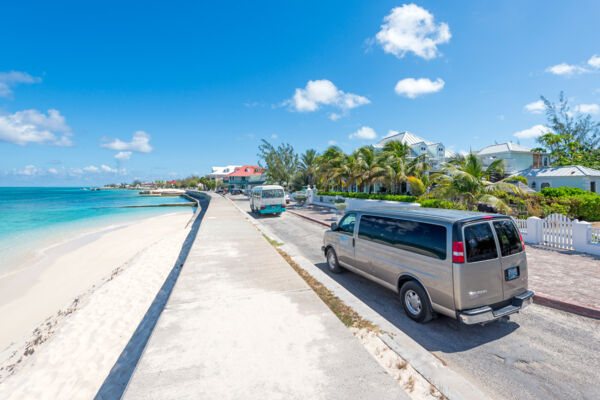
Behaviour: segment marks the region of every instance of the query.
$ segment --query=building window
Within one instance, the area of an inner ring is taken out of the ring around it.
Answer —
[[[438,151],[440,152],[443,152],[444,150],[444,149],[440,147],[439,149],[438,147]]]
[[[535,190],[536,188],[536,182],[532,182],[531,184],[531,188]]]
[[[547,182],[543,182],[541,185],[541,189],[543,189],[547,187],[550,187],[550,184]]]
[[[590,183],[590,190],[591,192],[596,193],[596,183],[597,182],[593,181],[591,182]]]

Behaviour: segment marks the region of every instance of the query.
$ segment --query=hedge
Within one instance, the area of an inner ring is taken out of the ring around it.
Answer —
[[[418,198],[414,196],[400,195],[373,194],[364,193],[345,192],[317,192],[317,196],[338,196],[346,198],[366,199],[379,200],[391,201],[406,202],[415,202]]]
[[[421,207],[432,208],[449,209],[453,209],[466,210],[466,207],[462,203],[456,202],[452,202],[447,200],[431,198],[426,199],[422,199],[418,201],[421,205]]]
[[[564,197],[577,196],[584,195],[593,193],[579,188],[567,187],[562,187],[552,188],[548,187],[542,189],[541,192],[545,197]]]

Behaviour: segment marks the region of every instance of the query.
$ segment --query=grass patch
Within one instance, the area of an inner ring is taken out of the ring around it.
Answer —
[[[300,276],[311,288],[336,316],[348,327],[379,332],[379,328],[369,321],[361,317],[357,312],[347,305],[340,299],[336,296],[320,282],[313,277],[305,270],[301,267],[285,252],[273,243],[277,243],[263,234],[263,235],[275,248],[286,261]]]
[[[270,238],[266,235],[263,233],[262,232],[263,237],[273,246],[277,248],[278,247],[284,245],[284,243],[278,242],[277,241]]]

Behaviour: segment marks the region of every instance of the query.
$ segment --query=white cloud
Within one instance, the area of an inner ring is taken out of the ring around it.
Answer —
[[[515,132],[514,136],[520,139],[533,139],[538,137],[551,131],[550,130],[549,128],[543,125],[539,124],[527,129]]]
[[[393,130],[389,130],[387,135],[384,136],[384,139],[395,135],[399,133],[399,131]]]
[[[398,82],[395,87],[395,91],[398,95],[402,95],[407,97],[413,99],[421,95],[433,93],[440,91],[444,87],[445,83],[442,79],[438,78],[436,81],[432,81],[426,78],[415,79],[413,78],[406,78]]]
[[[86,167],[85,168],[84,166],[83,171],[87,172],[91,172],[96,173],[94,172],[99,172],[99,168],[95,166],[91,165]]]
[[[143,131],[136,131],[133,136],[131,142],[124,142],[119,139],[114,139],[107,143],[100,144],[101,147],[117,151],[131,151],[135,152],[148,153],[153,150],[149,143],[150,139],[150,135]]]
[[[337,113],[330,113],[329,117],[331,121],[336,121],[342,117],[343,116]]]
[[[100,167],[103,172],[116,173],[119,171],[116,169],[114,169],[104,164]]]
[[[600,112],[600,106],[597,104],[580,104],[575,107],[575,111],[576,111],[583,114],[599,114]]]
[[[546,106],[542,100],[539,100],[528,104],[524,106],[525,110],[531,113],[536,114],[540,114],[546,110]]]
[[[587,62],[588,64],[589,65],[594,68],[600,68],[600,56],[594,54]]]
[[[31,176],[35,175],[40,171],[33,165],[27,165],[23,168],[25,169],[15,171],[16,175]]]
[[[404,57],[407,52],[412,52],[416,55],[425,59],[430,59],[435,58],[438,54],[437,45],[449,42],[451,35],[448,24],[444,23],[436,24],[434,21],[434,16],[428,11],[414,4],[406,4],[400,7],[393,8],[390,13],[384,17],[384,23],[375,38],[383,48],[386,53],[390,53],[399,58]]]
[[[565,63],[561,63],[547,68],[546,71],[551,73],[557,75],[571,76],[575,74],[580,74],[589,71],[582,67],[575,65],[570,65]]]
[[[329,146],[333,146],[337,145],[337,142],[333,140],[329,140],[328,143]]]
[[[36,110],[31,109],[17,112],[13,114],[4,115],[0,115],[0,141],[3,141],[24,146],[29,143],[48,144],[59,146],[72,146],[73,144],[70,138],[72,136],[71,129],[66,123],[65,119],[58,110],[51,109],[47,111],[47,115]]]
[[[355,132],[349,135],[349,138],[352,139],[356,138],[361,139],[375,139],[376,137],[376,132],[371,128],[367,126],[363,126]]]
[[[115,159],[120,160],[129,160],[131,156],[132,152],[130,151],[121,151],[114,156]]]
[[[49,173],[54,175],[58,174],[58,170],[54,168],[49,168],[48,171]]]
[[[271,137],[271,139],[277,139],[278,137],[278,135],[276,134],[272,134]]]
[[[329,80],[323,79],[321,80],[311,80],[306,84],[305,88],[297,88],[293,97],[284,103],[290,105],[293,110],[301,112],[310,112],[318,110],[322,104],[340,109],[345,113],[354,108],[371,103],[366,97],[350,93],[346,93],[339,89]]]
[[[0,72],[0,97],[10,97],[13,93],[13,89],[16,85],[21,84],[27,84],[36,83],[41,81],[41,79],[37,77],[34,77],[24,72],[14,71],[8,72]]]

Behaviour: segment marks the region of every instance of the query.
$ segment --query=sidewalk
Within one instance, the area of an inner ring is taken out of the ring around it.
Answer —
[[[368,399],[408,399],[406,393],[377,363],[359,342],[260,234],[229,201],[219,196],[213,196],[191,251],[124,395],[124,399]]]
[[[600,312],[596,312],[592,309],[600,309],[600,294],[597,289],[600,285],[600,257],[586,254],[563,251],[551,250],[538,246],[526,245],[529,279],[529,287],[536,292],[537,297],[536,302],[548,306],[584,315],[600,317]],[[311,206],[302,209],[290,208],[289,211],[324,226],[328,226],[339,217],[334,210],[318,206]],[[593,310],[584,310],[589,307]]]

